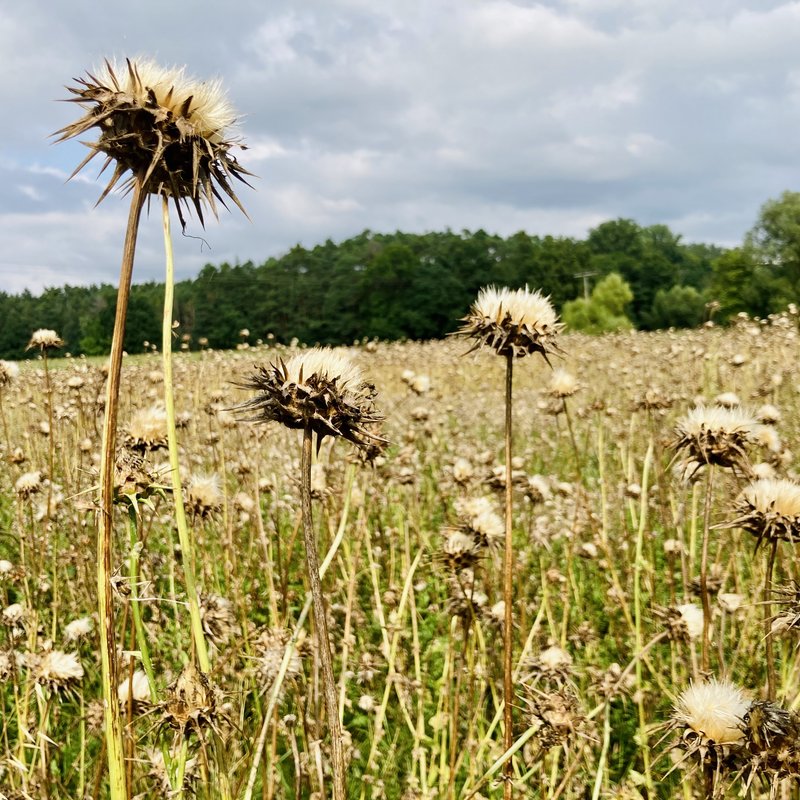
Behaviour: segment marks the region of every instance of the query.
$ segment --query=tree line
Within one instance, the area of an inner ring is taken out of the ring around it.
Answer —
[[[196,278],[177,283],[175,291],[175,316],[187,347],[231,348],[242,341],[241,331],[248,330],[247,341],[271,338],[284,343],[294,339],[307,343],[342,344],[366,338],[397,339],[436,339],[455,329],[482,286],[493,284],[516,288],[527,284],[550,295],[557,310],[580,298],[567,309],[576,323],[593,330],[591,288],[625,306],[614,311],[614,318],[641,329],[697,326],[709,315],[709,303],[721,321],[741,311],[764,316],[795,301],[800,287],[800,193],[785,192],[781,198],[768,202],[740,248],[727,249],[702,243],[686,243],[666,225],[641,226],[631,219],[610,220],[592,229],[584,239],[530,235],[521,231],[505,238],[480,231],[381,234],[367,231],[338,244],[329,240],[310,249],[298,245],[284,255],[260,263],[206,265]],[[66,343],[64,351],[94,355],[108,352],[115,311],[116,288],[104,286],[50,288],[38,295],[0,293],[0,359],[23,359],[30,332],[41,327],[56,329]],[[164,284],[153,282],[133,285],[129,304],[125,349],[131,353],[143,352],[149,342],[160,342]]]

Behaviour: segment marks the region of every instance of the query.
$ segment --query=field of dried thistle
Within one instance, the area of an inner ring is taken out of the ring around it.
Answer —
[[[800,413],[797,319],[787,315],[762,323],[742,319],[733,328],[589,337],[565,333],[552,369],[540,357],[516,360],[514,392],[514,796],[548,798],[702,797],[777,793],[780,782],[797,792],[800,664],[794,629],[800,626],[800,577],[792,539],[800,516],[800,501],[781,496],[765,509],[743,489],[756,478],[793,479]],[[163,373],[157,356],[125,360],[122,376],[119,446],[115,475],[114,605],[128,790],[131,797],[291,798],[331,796],[328,720],[304,558],[299,485],[302,432],[249,423],[230,410],[249,396],[239,385],[258,366],[290,358],[290,348],[273,347],[175,356],[174,392],[191,552],[179,547],[166,450]],[[503,360],[484,350],[466,356],[463,340],[431,343],[369,343],[347,350],[374,387],[387,445],[359,453],[344,440],[325,438],[312,466],[312,501],[347,766],[348,796],[358,799],[502,797],[503,712]],[[105,374],[101,361],[52,360],[0,365],[0,711],[0,798],[97,798],[107,796],[97,611],[96,513]],[[195,668],[182,561],[193,562],[212,673],[207,679]],[[715,404],[740,410],[723,419]]]

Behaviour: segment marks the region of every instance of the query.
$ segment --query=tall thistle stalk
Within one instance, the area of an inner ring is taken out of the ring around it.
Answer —
[[[204,673],[210,672],[210,660],[203,630],[198,593],[195,580],[194,567],[193,539],[186,519],[180,473],[173,382],[172,353],[172,328],[174,285],[174,265],[168,199],[164,196],[162,200],[162,214],[166,268],[164,307],[162,326],[162,351],[164,375],[164,390],[170,470],[177,529],[182,556],[182,564],[190,614],[192,641],[200,669]]]
[[[514,695],[513,674],[513,565],[514,561],[513,538],[513,491],[512,468],[512,419],[513,370],[514,356],[510,349],[506,354],[504,438],[505,454],[505,497],[504,508],[505,532],[503,569],[504,637],[503,667],[504,673],[504,749],[509,750],[513,743],[513,705],[510,699]],[[512,759],[508,758],[504,767],[504,795],[507,800],[511,797],[513,770]]]
[[[116,800],[127,797],[122,725],[117,690],[118,678],[111,579],[113,572],[113,507],[114,493],[113,480],[120,380],[126,319],[138,229],[145,196],[143,184],[138,178],[134,182],[119,279],[116,310],[106,386],[104,418],[101,443],[100,484],[101,494],[97,546],[97,588],[105,732],[108,761],[111,798]]]
[[[101,450],[100,478],[101,496],[97,546],[97,581],[105,726],[112,800],[127,798],[120,713],[116,690],[117,680],[113,601],[110,582],[113,568],[113,531],[114,473],[119,392],[125,328],[137,237],[142,211],[146,197],[157,194],[174,201],[181,223],[185,224],[182,205],[195,209],[201,222],[203,202],[215,213],[218,187],[241,208],[229,182],[231,176],[242,180],[246,173],[229,154],[232,143],[222,135],[235,117],[217,82],[201,84],[186,77],[183,69],[164,69],[151,62],[126,61],[122,66],[106,61],[96,75],[88,73],[68,89],[74,101],[85,111],[84,116],[55,133],[58,142],[77,137],[96,127],[101,131],[97,142],[87,143],[90,152],[73,173],[73,177],[98,154],[105,155],[105,167],[114,162],[113,172],[97,203],[103,200],[118,184],[132,196],[123,250],[108,375]]]
[[[471,350],[483,346],[489,347],[506,358],[504,436],[505,458],[505,539],[503,573],[504,623],[503,659],[504,685],[504,751],[511,753],[513,746],[513,703],[514,693],[513,654],[514,650],[513,581],[514,550],[513,543],[512,423],[513,399],[513,360],[538,352],[548,361],[548,354],[556,350],[555,338],[562,327],[549,300],[537,291],[500,289],[488,287],[480,292],[458,333],[477,341]],[[504,785],[504,797],[508,800],[512,797],[513,762],[510,754],[503,763]]]
[[[321,661],[323,686],[331,745],[334,800],[345,800],[347,794],[345,778],[345,762],[337,698],[337,689],[326,619],[326,604],[322,589],[312,513],[311,484],[311,465],[314,433],[317,438],[317,451],[325,436],[342,437],[365,451],[384,441],[367,431],[366,426],[376,423],[381,419],[374,409],[375,388],[363,379],[359,370],[345,357],[327,349],[312,349],[298,354],[286,361],[264,367],[240,384],[244,388],[255,390],[257,395],[236,407],[243,419],[255,422],[278,422],[291,429],[302,430],[301,469],[301,509],[307,571],[312,597],[318,653]]]

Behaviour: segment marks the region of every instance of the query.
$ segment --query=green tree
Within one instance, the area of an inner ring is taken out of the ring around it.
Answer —
[[[698,290],[691,286],[676,285],[667,290],[660,289],[655,296],[651,317],[653,328],[666,328],[670,327],[683,328],[695,327],[703,321],[705,310],[705,299]]]
[[[618,273],[611,273],[596,285],[589,299],[579,298],[565,303],[562,312],[562,318],[569,329],[593,333],[602,333],[629,329],[633,327],[631,321],[626,314],[626,309],[634,297],[629,285]]]

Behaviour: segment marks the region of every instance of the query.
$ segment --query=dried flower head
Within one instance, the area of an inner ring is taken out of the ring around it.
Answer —
[[[239,385],[259,392],[254,398],[237,406],[237,411],[244,414],[255,414],[242,419],[259,422],[275,421],[293,429],[301,429],[307,426],[318,436],[318,445],[325,436],[339,436],[362,448],[384,440],[367,430],[365,426],[377,423],[383,418],[374,409],[375,388],[363,379],[361,372],[347,357],[328,348],[312,348],[277,364],[259,368],[258,372]]]
[[[136,670],[132,675],[128,676],[119,684],[117,692],[121,707],[126,708],[132,702],[134,709],[141,709],[145,706],[149,705],[151,700],[150,688],[146,674],[143,670]]]
[[[699,639],[703,632],[703,611],[699,605],[692,603],[687,603],[676,606],[672,606],[665,609],[654,609],[654,616],[661,620],[668,638],[674,641],[686,641]]]
[[[458,529],[447,528],[442,530],[443,539],[440,551],[437,558],[444,565],[446,569],[454,573],[458,573],[466,569],[472,569],[480,558],[480,550],[473,535]]]
[[[697,406],[677,422],[676,428],[677,438],[672,444],[673,448],[684,453],[686,460],[704,464],[713,464],[725,467],[739,466],[747,463],[746,447],[754,442],[760,426],[750,413],[740,408],[726,408],[718,406]]]
[[[740,527],[757,537],[757,548],[763,540],[786,540],[792,542],[800,541],[800,485],[788,479],[767,479],[755,480],[742,490],[736,500],[735,507],[739,515],[735,520],[718,527]]]
[[[93,622],[92,618],[87,616],[76,619],[67,624],[64,629],[64,639],[69,642],[76,642],[88,636],[93,631]]]
[[[200,593],[200,614],[204,632],[215,645],[227,643],[238,629],[233,603],[227,598],[212,594]]]
[[[1,388],[7,385],[17,378],[19,374],[19,366],[14,362],[0,360],[0,388]]]
[[[26,349],[27,350],[38,347],[41,350],[58,348],[63,345],[63,341],[54,330],[48,329],[38,329],[32,334]]]
[[[167,424],[166,411],[163,406],[155,405],[148,408],[140,409],[136,411],[129,422],[125,442],[129,448],[142,452],[155,450],[167,447]]]
[[[468,315],[461,320],[465,323],[457,333],[476,340],[473,350],[483,345],[491,348],[501,355],[509,355],[520,358],[538,351],[547,361],[549,353],[559,351],[554,339],[563,328],[549,299],[536,290],[522,289],[514,290],[490,286],[481,290]]]
[[[268,628],[261,633],[254,646],[257,673],[263,692],[271,692],[275,682],[278,678],[286,649],[291,640],[291,632],[285,628]],[[281,688],[280,698],[287,680],[290,681],[302,674],[303,668],[301,658],[294,646],[287,665],[284,682]]]
[[[86,112],[82,118],[56,132],[59,142],[79,136],[95,126],[101,130],[98,140],[87,144],[91,152],[76,169],[74,175],[99,153],[106,156],[106,166],[115,161],[115,168],[100,200],[112,190],[126,173],[131,173],[124,185],[128,189],[137,181],[146,192],[173,198],[181,223],[185,224],[181,203],[193,205],[202,224],[204,203],[216,214],[216,200],[224,204],[220,189],[243,211],[230,182],[231,177],[242,181],[248,173],[229,152],[236,142],[228,138],[227,130],[235,121],[235,115],[218,81],[199,82],[187,76],[183,68],[163,68],[150,61],[127,59],[124,65],[106,61],[102,68],[75,81],[77,85],[69,87],[72,102],[78,103]]]
[[[562,368],[557,368],[552,373],[548,389],[548,393],[555,398],[563,399],[572,396],[579,390],[580,386],[577,380],[573,375]]]
[[[568,687],[562,687],[555,691],[545,692],[533,687],[527,687],[525,700],[528,706],[530,726],[535,729],[535,735],[540,748],[546,749],[563,744],[577,732],[585,721],[585,717],[580,712],[578,701],[573,691]]]
[[[41,491],[43,484],[43,479],[41,471],[37,470],[24,473],[15,481],[15,491],[19,497],[25,499]]]
[[[221,489],[219,477],[214,473],[209,475],[201,474],[196,474],[191,477],[186,488],[184,504],[189,512],[198,517],[205,519],[222,508],[224,501],[224,496]]]
[[[168,699],[162,704],[163,722],[185,735],[194,730],[198,732],[205,727],[213,727],[216,714],[216,699],[215,694],[207,676],[196,668],[193,664],[189,663],[183,669],[175,682],[167,688]]]
[[[77,653],[67,653],[55,650],[48,650],[41,654],[30,656],[30,665],[37,683],[50,686],[53,690],[65,688],[81,680],[85,674]]]
[[[709,681],[693,683],[680,694],[674,706],[672,720],[675,727],[683,729],[683,739],[691,744],[700,746],[737,745],[742,743],[744,736],[741,725],[750,705],[743,691],[738,687],[727,681],[719,681],[713,678]]]

